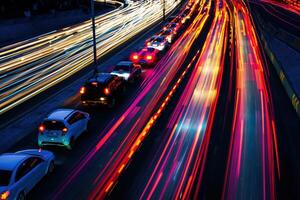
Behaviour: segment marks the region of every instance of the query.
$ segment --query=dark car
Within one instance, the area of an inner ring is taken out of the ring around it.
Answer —
[[[134,82],[136,80],[141,76],[142,72],[141,66],[138,64],[134,63],[130,61],[121,61],[116,65],[111,73],[111,74],[116,75],[120,77],[123,77],[126,81],[130,82]]]
[[[125,79],[116,75],[113,75],[109,73],[100,73],[87,80],[83,87],[81,87],[80,91],[81,95],[81,103],[84,105],[105,105],[109,107],[114,107],[116,101],[118,97],[125,93],[126,87],[126,83]]]

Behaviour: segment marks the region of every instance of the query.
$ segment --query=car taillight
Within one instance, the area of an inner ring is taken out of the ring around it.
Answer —
[[[4,191],[6,192],[1,193],[0,199],[3,200],[7,200],[10,194],[10,192],[8,191]]]
[[[167,30],[167,27],[164,27],[163,30]]]
[[[151,44],[151,42],[147,42],[147,46],[150,46]]]
[[[147,55],[146,58],[148,60],[152,60],[154,58],[150,55]]]
[[[104,89],[104,94],[109,95],[110,94],[110,90],[107,88]]]
[[[134,60],[134,61],[138,60],[139,57],[137,57],[139,56],[135,54],[131,56],[132,60]]]
[[[62,130],[63,134],[66,134],[68,130],[67,128],[63,128]]]
[[[85,87],[81,87],[80,90],[80,94],[84,94],[85,92]]]
[[[39,129],[40,133],[43,134],[45,130],[45,126],[41,125],[40,124]]]

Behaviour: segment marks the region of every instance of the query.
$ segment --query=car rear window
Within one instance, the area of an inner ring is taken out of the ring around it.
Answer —
[[[12,173],[12,171],[6,170],[0,170],[0,186],[8,186],[8,184],[9,184]]]
[[[129,66],[127,65],[116,65],[114,70],[119,71],[120,70],[129,71]]]
[[[65,128],[65,126],[63,122],[52,120],[47,120],[43,122],[43,126],[44,125],[46,130],[63,130],[61,129]]]

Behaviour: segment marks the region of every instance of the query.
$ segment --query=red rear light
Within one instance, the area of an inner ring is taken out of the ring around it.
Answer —
[[[146,58],[148,60],[152,60],[154,58],[150,55],[147,55]]]
[[[80,90],[80,94],[84,94],[85,92],[85,87],[81,87]]]
[[[41,125],[40,124],[39,129],[39,130],[42,135],[45,130],[45,126]]]
[[[137,54],[133,54],[131,57],[131,60],[136,61],[140,58],[139,57]]]
[[[7,200],[10,194],[10,192],[8,191],[4,191],[6,192],[1,193],[0,199],[3,200]]]
[[[105,94],[108,95],[110,94],[110,90],[107,88],[105,88],[104,91]]]
[[[63,128],[62,130],[63,134],[66,134],[68,130],[67,128]]]

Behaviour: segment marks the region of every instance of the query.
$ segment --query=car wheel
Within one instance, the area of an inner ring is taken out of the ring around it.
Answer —
[[[48,167],[47,175],[48,173],[48,175],[52,173],[53,173],[55,166],[54,165],[54,161],[51,161]]]
[[[17,195],[17,200],[25,200],[26,198],[26,197],[24,192],[20,192],[18,196]]]

